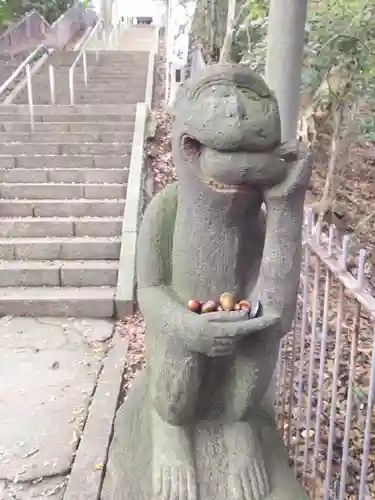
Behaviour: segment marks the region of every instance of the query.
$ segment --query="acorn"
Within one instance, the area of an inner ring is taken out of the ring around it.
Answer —
[[[233,311],[236,303],[234,295],[230,293],[223,293],[220,297],[219,302],[224,311]]]
[[[200,313],[202,305],[201,305],[200,301],[192,299],[193,300],[189,300],[188,305],[188,307],[189,311],[197,313]]]
[[[217,306],[218,308],[217,302],[210,300],[202,304],[201,311],[202,314],[212,312],[217,311]]]
[[[251,305],[248,301],[244,300],[241,300],[235,305],[239,306],[240,310],[246,311],[246,312],[250,313],[251,311]]]

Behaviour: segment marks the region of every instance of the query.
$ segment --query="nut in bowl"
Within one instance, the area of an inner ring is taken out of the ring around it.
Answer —
[[[197,313],[200,313],[202,305],[200,301],[192,299],[193,300],[189,300],[188,305],[188,307],[189,311]]]
[[[244,311],[248,313],[249,319],[251,319],[259,316],[261,312],[261,305],[259,300],[251,303],[246,300],[242,300],[236,301],[235,297],[232,293],[224,292],[218,300],[209,300],[204,302],[194,299],[189,300],[188,305],[188,310],[198,314],[204,314],[219,311],[229,312],[234,311]]]

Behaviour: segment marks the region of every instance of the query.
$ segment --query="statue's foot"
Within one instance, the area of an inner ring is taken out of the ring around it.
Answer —
[[[155,472],[154,498],[158,500],[197,500],[197,491],[195,470],[184,465],[178,466],[174,464],[164,464],[158,463]]]
[[[153,459],[153,491],[155,500],[197,500],[197,486],[195,466],[191,446],[191,441],[186,429],[183,427],[173,426],[163,421],[156,415],[154,421],[158,427],[153,429],[154,434]]]
[[[225,427],[224,434],[228,449],[229,471],[228,485],[231,496],[231,500],[260,500],[267,497],[270,492],[270,488],[262,450],[260,441],[256,433],[247,422],[238,422]]]

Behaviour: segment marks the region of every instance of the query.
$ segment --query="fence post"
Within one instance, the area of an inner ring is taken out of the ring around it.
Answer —
[[[367,477],[369,462],[369,457],[371,450],[373,419],[372,415],[374,402],[375,402],[375,334],[373,340],[372,352],[371,373],[366,420],[366,424],[364,438],[360,479],[360,484],[358,500],[366,500]]]
[[[361,249],[359,254],[358,267],[357,279],[358,287],[359,290],[362,290],[364,285],[365,276],[364,272],[366,257],[366,251],[365,249]]]
[[[31,128],[33,131],[35,127],[34,124],[34,116],[33,99],[32,84],[31,73],[31,69],[29,64],[27,64],[25,69],[26,69],[27,86],[28,100],[29,107],[30,121]]]
[[[327,464],[324,485],[324,489],[323,500],[330,500],[330,491],[332,475],[334,446],[335,437],[338,387],[341,348],[343,319],[344,314],[343,307],[345,290],[343,284],[339,283],[338,303],[337,307],[336,328],[333,375],[332,381],[331,402],[329,425]],[[346,235],[343,240],[342,252],[340,257],[342,269],[346,269],[349,243],[349,237]]]

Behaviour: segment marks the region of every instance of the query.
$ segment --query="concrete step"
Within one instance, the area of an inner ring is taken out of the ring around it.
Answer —
[[[122,86],[123,90],[133,91],[138,87],[136,86],[145,87],[147,79],[148,69],[146,66],[140,69],[131,71],[131,77],[125,77],[123,68],[116,72],[89,72],[87,78],[87,89],[96,90],[96,86],[100,87],[106,84],[110,87],[118,87]],[[33,87],[32,87],[34,102],[40,94],[41,88],[50,95],[50,81],[48,75],[42,75],[33,79]],[[69,75],[67,71],[65,74],[55,75],[55,88],[57,92],[64,88],[69,89]],[[24,104],[28,95],[26,86],[15,98],[14,103]],[[83,75],[79,74],[74,77],[74,86],[86,87]]]
[[[141,83],[147,76],[149,66],[145,65],[137,69],[132,69],[127,76],[124,72],[124,68],[120,67],[115,71],[100,71],[96,70],[92,71],[88,70],[87,77],[88,84],[95,85],[105,82],[118,84],[121,82],[125,85],[129,85],[135,87],[137,82]],[[33,82],[33,94],[36,94],[36,90],[39,90],[40,86],[50,89],[50,84],[49,75],[44,74],[34,77]],[[55,73],[55,88],[66,86],[69,82],[69,72],[67,71],[60,74]],[[82,71],[74,74],[74,83],[84,84],[84,76]]]
[[[126,105],[122,106],[108,105],[101,106],[89,105],[34,105],[34,114],[47,115],[64,114],[80,115],[80,114],[89,116],[98,114],[102,116],[114,114],[127,115],[135,116],[136,106],[134,105]],[[0,119],[4,113],[5,114],[14,113],[18,115],[22,114],[29,113],[29,105],[6,104],[8,105],[2,104],[0,107]]]
[[[143,91],[138,94],[128,94],[120,96],[112,93],[104,94],[99,93],[96,95],[76,94],[74,101],[78,104],[113,104],[117,103],[122,104],[128,104],[141,102],[145,102],[145,91]],[[62,95],[62,96],[56,98],[57,101],[62,103],[65,102],[70,102],[70,98],[67,96]]]
[[[83,237],[117,237],[121,234],[122,226],[122,217],[34,217],[4,218],[0,218],[0,238],[15,238],[70,237],[74,236]]]
[[[102,132],[103,130],[103,122],[59,122],[53,123],[55,122],[43,123],[35,123],[34,133],[44,132],[45,133],[52,133],[75,132],[81,133]],[[105,122],[105,133],[114,132],[120,132],[124,134],[133,134],[134,124],[133,120],[128,122]],[[0,124],[0,131],[5,132],[31,132],[30,121],[26,121],[24,122],[9,122]]]
[[[90,184],[95,183],[117,184],[126,183],[128,176],[128,169],[88,169],[84,168],[70,169],[50,169],[46,168],[36,169],[17,169],[19,168],[3,169],[0,168],[0,182],[9,183],[62,183],[73,184],[77,183]]]
[[[84,90],[76,91],[75,92],[74,102],[78,104],[114,104],[118,103],[119,105],[136,103],[145,101],[145,90],[142,90],[136,93],[131,94],[124,91],[122,94],[114,94],[109,88],[106,93],[98,92],[95,94],[87,94]],[[56,95],[56,102],[63,105],[71,102],[70,96],[68,91],[65,88],[62,92]],[[51,102],[49,94],[41,92],[35,100],[36,103],[41,104],[47,104]]]
[[[0,315],[37,316],[83,317],[108,318],[114,316],[114,302],[115,288],[109,287],[28,287],[24,288],[16,287],[5,287],[0,289]]]
[[[50,113],[47,114],[39,113],[34,114],[34,123],[42,122],[46,123],[53,122],[93,122],[95,123],[102,122],[104,127],[107,122],[133,122],[135,117],[135,113],[126,115],[114,113],[112,114],[105,113],[105,111],[95,114],[86,114],[60,113],[56,110],[54,114]],[[7,113],[0,113],[0,123],[4,124],[4,122],[30,122],[30,116],[27,112],[17,114],[13,112]]]
[[[118,260],[120,255],[121,237],[90,237],[86,236],[82,237],[72,236],[74,237],[50,237],[0,238],[0,260],[25,260],[29,261],[34,260],[97,260],[101,259],[110,260]]]
[[[140,82],[137,84],[135,79],[132,83],[128,82],[116,81],[106,82],[108,81],[96,82],[88,82],[87,89],[83,82],[75,83],[75,91],[78,93],[84,93],[91,94],[95,93],[112,92],[116,94],[132,94],[139,92],[140,90],[145,91],[146,87],[145,83]],[[65,88],[61,90],[66,90]]]
[[[0,164],[3,169],[8,169],[19,168],[23,169],[46,168],[77,169],[80,168],[97,169],[116,169],[121,168],[125,169],[129,167],[130,159],[130,153],[127,155],[46,155],[20,156],[16,157],[12,155],[0,155]]]
[[[47,199],[52,200],[61,199],[79,199],[83,198],[90,199],[121,199],[125,198],[126,192],[126,184],[109,184],[95,183],[87,184],[79,183],[75,184],[59,183],[4,183],[0,184],[0,198],[9,200],[16,199],[31,199],[40,200]]]
[[[125,199],[83,199],[53,200],[23,199],[18,199],[14,200],[0,200],[0,217],[98,217],[102,216],[107,217],[112,217],[123,216],[125,204]]]
[[[104,75],[120,77],[120,76],[124,79],[129,79],[133,73],[133,75],[142,75],[147,69],[149,60],[147,57],[147,61],[135,64],[122,64],[119,62],[110,64],[100,65],[97,66],[88,64],[87,67],[87,73],[88,77],[102,76]],[[56,85],[61,80],[68,81],[70,68],[72,66],[67,66],[59,67],[55,65],[51,65],[54,67]],[[33,89],[37,89],[37,85],[42,81],[49,81],[49,74],[48,65],[46,65],[35,75],[32,81]],[[76,67],[74,74],[74,79],[82,79],[84,75],[83,70],[83,66]]]
[[[36,287],[40,286],[61,287],[59,286],[80,287],[91,286],[95,287],[106,286],[115,286],[117,283],[118,269],[118,262],[113,260],[108,261],[104,260],[98,260],[62,261],[58,260],[48,261],[23,261],[13,260],[0,262],[0,288],[5,287]]]
[[[104,80],[101,84],[89,82],[87,89],[84,85],[83,82],[75,85],[74,89],[76,95],[80,95],[84,94],[88,96],[94,96],[98,94],[102,95],[103,94],[112,92],[119,98],[124,95],[128,95],[133,96],[145,91],[146,85],[141,82],[138,85],[131,88],[125,83],[122,82],[117,84],[111,83],[107,83]],[[62,86],[62,87],[56,90],[56,96],[60,95],[65,94],[69,95],[69,90],[66,86]],[[49,88],[40,87],[41,91],[45,94],[45,96],[50,98]],[[34,102],[37,106],[38,103],[34,98]]]
[[[48,143],[50,144],[30,142],[31,143],[6,143],[0,144],[0,155],[9,155],[13,156],[26,155],[105,155],[126,155],[131,153],[131,144],[111,143],[100,143],[96,142],[88,143]]]
[[[119,79],[106,77],[102,79],[89,79],[86,87],[83,79],[75,80],[74,85],[75,90],[79,90],[81,92],[93,93],[107,90],[107,91],[113,91],[119,93],[133,93],[140,89],[146,87],[146,75],[142,76],[126,81]],[[49,82],[43,80],[37,85],[38,94],[44,93],[50,97],[50,87]],[[65,90],[69,94],[69,86],[64,81],[60,81],[59,85],[55,85],[55,92],[58,94]],[[35,98],[33,103],[37,104]],[[32,96],[36,98],[39,96]],[[20,105],[24,105],[21,102]]]
[[[43,132],[0,132],[0,143],[16,143],[23,142],[46,143],[52,144],[55,143],[88,143],[97,142],[130,144],[132,140],[133,132],[109,132],[105,130],[103,132],[103,125],[101,131],[83,132],[66,132],[62,133],[49,131]]]
[[[88,72],[121,72],[123,69],[123,76],[131,74],[132,68],[136,71],[143,68],[147,64],[148,60],[148,54],[145,55],[141,61],[135,60],[131,61],[111,60],[99,59],[96,63],[95,58],[92,62],[88,61],[87,68]],[[68,73],[71,67],[71,65],[60,66],[52,63],[52,66],[54,66],[56,74]],[[79,62],[75,70],[75,74],[83,74],[83,64]],[[48,71],[45,69],[39,73],[39,77],[43,74],[48,74]]]
[[[116,50],[107,50],[106,53],[106,60],[110,60],[117,59],[124,61],[125,60],[131,60],[137,57],[136,53],[129,51],[122,51],[120,52]],[[51,60],[57,63],[62,64],[66,63],[70,61],[74,61],[80,51],[74,51],[64,52],[60,52],[56,52],[51,56]],[[92,54],[88,51],[88,59],[90,56],[94,62],[96,56],[94,53]],[[101,57],[98,61],[102,61]],[[139,27],[135,28],[139,30]],[[133,32],[131,36],[134,36]],[[134,28],[132,26],[132,31]],[[142,33],[143,37],[145,35]],[[139,33],[136,34],[139,35]],[[102,53],[99,54],[102,55]]]

